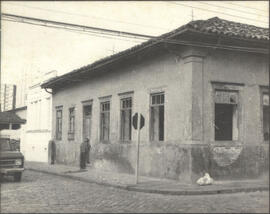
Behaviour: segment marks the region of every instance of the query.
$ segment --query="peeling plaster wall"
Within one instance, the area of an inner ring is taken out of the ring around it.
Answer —
[[[214,140],[213,135],[212,122],[214,117],[213,104],[213,91],[211,81],[217,81],[231,83],[239,83],[244,84],[240,93],[242,108],[240,115],[243,119],[242,124],[240,124],[240,137],[239,141],[242,143],[247,144],[261,143],[263,141],[262,130],[261,111],[260,90],[260,86],[269,86],[269,75],[268,60],[267,56],[250,53],[215,50],[207,52],[207,55],[204,61],[204,77],[205,107],[204,105],[205,113],[204,121],[205,133],[205,142],[210,141],[211,142]]]
[[[196,91],[196,87],[204,91],[204,101],[194,93],[193,98],[193,103],[200,103],[197,105],[193,106],[193,112],[192,117],[195,121],[203,118],[202,138],[201,145],[195,146],[191,150],[192,168],[192,180],[194,181],[203,175],[204,170],[208,172],[216,179],[253,178],[257,178],[269,172],[268,166],[269,154],[268,142],[264,142],[262,130],[262,115],[260,86],[265,86],[269,85],[269,78],[268,59],[266,56],[252,53],[236,52],[221,50],[206,50],[200,49],[203,60],[203,66],[193,73],[204,73],[204,77],[197,75],[193,75],[193,81],[198,85],[192,89]],[[234,83],[239,84],[240,109],[239,112],[239,136],[238,140],[233,142],[214,141],[214,107],[212,82]],[[198,106],[204,106],[198,110]],[[193,136],[198,134],[193,132]]]
[[[96,77],[83,83],[71,86],[53,95],[53,128],[55,131],[55,107],[59,106],[63,106],[63,118],[62,141],[56,141],[57,153],[57,162],[79,166],[79,147],[82,140],[82,101],[88,100],[92,99],[93,104],[92,109],[92,119],[91,142],[92,146],[91,157],[95,167],[100,169],[131,173],[134,173],[136,160],[136,142],[137,132],[132,127],[132,141],[128,143],[119,142],[120,134],[120,98],[118,94],[126,92],[133,91],[133,104],[132,115],[139,110],[145,116],[145,126],[141,131],[140,166],[140,173],[146,175],[186,180],[190,179],[190,151],[180,145],[190,144],[192,134],[191,131],[191,89],[192,73],[177,54],[165,53],[136,63],[129,66],[110,71],[102,76]],[[165,94],[165,142],[149,142],[149,137],[150,93],[163,90]],[[103,144],[99,142],[99,132],[100,102],[99,97],[111,95],[110,128],[110,144]],[[75,139],[71,141],[67,139],[68,125],[68,108],[75,107]]]
[[[217,50],[212,50],[185,48],[174,54],[170,53],[157,54],[152,59],[142,60],[138,63],[123,67],[116,70],[112,70],[103,75],[59,91],[53,97],[53,127],[55,131],[55,107],[63,105],[63,120],[62,141],[56,141],[57,149],[57,162],[79,166],[79,147],[82,140],[82,101],[92,100],[92,120],[91,141],[92,147],[91,160],[95,168],[128,173],[134,173],[136,160],[136,140],[137,132],[132,127],[132,141],[128,143],[119,142],[120,130],[120,98],[118,94],[133,91],[133,104],[132,114],[139,111],[145,116],[145,126],[141,132],[140,163],[140,174],[144,175],[174,179],[183,182],[195,182],[206,170],[216,179],[253,178],[258,177],[268,171],[269,151],[266,142],[263,143],[259,85],[268,85],[268,67],[267,58],[258,55]],[[241,102],[239,141],[231,143],[221,142],[214,142],[214,136],[213,119],[214,115],[213,106],[213,91],[211,81],[234,83],[244,84],[241,91]],[[149,142],[149,113],[150,92],[165,90],[165,142]],[[110,144],[103,144],[99,142],[99,135],[100,97],[111,95],[110,128]],[[68,120],[68,111],[69,107],[75,107],[75,139],[71,141],[67,140]]]
[[[258,178],[262,176],[268,176],[269,168],[269,146],[255,145],[253,146],[233,147],[228,148],[222,147],[201,146],[192,148],[192,181],[195,182],[198,177],[202,176],[204,171],[208,172],[215,180],[226,179],[245,179]],[[220,152],[216,152],[216,148],[219,148]],[[224,152],[220,151],[224,150]]]

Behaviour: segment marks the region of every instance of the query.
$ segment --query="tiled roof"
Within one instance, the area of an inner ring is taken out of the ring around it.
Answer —
[[[23,124],[27,121],[25,120],[20,118],[19,116],[12,112],[0,112],[0,124],[4,124],[8,123],[9,125],[9,123],[16,124]]]
[[[229,37],[250,39],[263,40],[269,40],[269,29],[267,28],[263,28],[251,25],[234,22],[221,19],[217,17],[216,17],[206,20],[199,20],[188,23],[187,26],[201,32],[211,33],[214,34],[227,36]]]
[[[207,33],[213,35],[222,35],[229,38],[236,39],[241,39],[250,40],[254,42],[269,42],[269,28],[263,28],[245,24],[224,20],[216,17],[206,20],[199,20],[193,21],[174,30],[164,34],[160,36],[142,43],[120,52],[106,57],[98,60],[91,64],[81,67],[61,76],[53,78],[41,84],[41,88],[52,87],[57,82],[63,81],[71,77],[71,76],[79,74],[81,72],[90,72],[98,67],[100,67],[112,61],[120,59],[128,55],[146,47],[150,47],[163,41],[162,39],[172,38],[177,35],[183,32],[191,30],[192,32],[203,33]]]

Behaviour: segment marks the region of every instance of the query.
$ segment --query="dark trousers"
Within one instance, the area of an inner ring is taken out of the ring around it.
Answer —
[[[55,162],[55,155],[56,157],[55,152],[52,152],[51,157],[51,164],[54,164]]]
[[[89,163],[90,163],[90,151],[86,151],[86,162]]]
[[[85,169],[86,167],[86,153],[85,152],[81,152],[80,155],[80,167],[81,169]]]
[[[53,155],[51,158],[51,164],[54,164],[55,162],[55,157]]]

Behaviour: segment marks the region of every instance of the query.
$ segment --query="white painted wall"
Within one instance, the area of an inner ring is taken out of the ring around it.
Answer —
[[[42,82],[56,75],[55,71],[46,74],[35,80],[29,88],[28,92],[27,107],[28,107],[27,114],[27,120],[26,143],[22,146],[24,146],[25,157],[26,161],[48,162],[48,143],[51,138],[51,119],[52,111],[51,113],[52,105],[52,96],[43,89],[42,90],[40,86]]]

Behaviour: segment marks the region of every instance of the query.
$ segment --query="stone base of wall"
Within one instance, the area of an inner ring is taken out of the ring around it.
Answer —
[[[219,146],[207,146],[193,147],[191,151],[192,161],[192,180],[195,181],[204,172],[208,172],[215,180],[234,179],[248,179],[259,178],[259,177],[269,173],[269,145],[246,145],[244,146],[229,147]]]
[[[73,141],[63,142],[57,142],[56,140],[56,162],[59,163],[69,165],[78,166],[78,167],[80,166],[79,162],[80,154],[80,142]]]
[[[140,175],[178,180],[180,182],[188,183],[195,182],[200,177],[204,175],[204,172],[208,172],[215,180],[228,179],[237,179],[258,178],[264,174],[268,174],[269,162],[269,149],[268,145],[245,146],[229,147],[202,145],[188,145],[164,142],[141,142],[139,161],[140,159],[139,170]],[[98,169],[122,173],[134,174],[136,165],[136,142],[125,143],[115,142],[110,144],[97,143],[92,146],[90,158],[93,166]],[[62,143],[57,146],[57,162],[79,166],[79,143],[69,144]]]

